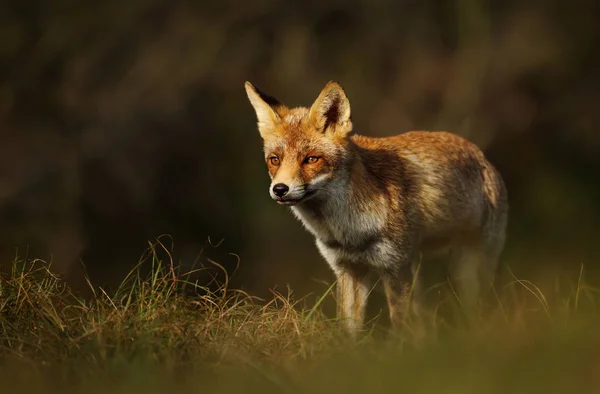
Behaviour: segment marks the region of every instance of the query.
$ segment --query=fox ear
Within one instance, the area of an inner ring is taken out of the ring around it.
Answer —
[[[344,91],[340,85],[335,82],[329,81],[311,107],[310,112],[310,117],[313,122],[322,132],[341,137],[348,135],[352,130],[350,103]]]
[[[264,138],[275,132],[275,125],[282,119],[276,110],[284,106],[279,101],[261,91],[249,82],[245,82],[245,89],[250,102],[254,108],[258,119],[258,128],[262,138]]]

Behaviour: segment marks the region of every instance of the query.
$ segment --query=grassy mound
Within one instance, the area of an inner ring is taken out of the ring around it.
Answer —
[[[402,332],[394,335],[381,334],[386,330],[374,322],[359,343],[350,343],[343,334],[340,322],[326,316],[321,309],[321,302],[332,295],[331,288],[312,305],[275,292],[271,300],[259,300],[243,292],[227,288],[227,283],[202,285],[192,280],[194,272],[181,273],[170,258],[169,251],[158,241],[112,294],[89,284],[94,297],[84,298],[76,295],[40,260],[14,262],[10,273],[0,277],[0,392],[71,393],[157,393],[184,390],[194,392],[340,392],[353,393],[408,392],[504,393],[509,392],[600,392],[600,332],[597,327],[600,297],[597,290],[585,284],[581,276],[548,295],[529,282],[514,278],[505,285],[494,289],[491,303],[474,323],[467,326],[458,319],[448,320],[441,311],[443,305],[432,307],[420,324],[408,324]]]

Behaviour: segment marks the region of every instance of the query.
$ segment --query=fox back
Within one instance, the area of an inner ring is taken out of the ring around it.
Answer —
[[[328,83],[310,108],[289,108],[247,82],[246,92],[258,118],[258,128],[264,142],[265,158],[272,181],[269,190],[271,198],[281,205],[287,205],[315,237],[318,248],[337,276],[339,312],[352,336],[362,327],[372,272],[383,278],[392,324],[401,326],[408,305],[418,312],[422,290],[421,282],[416,273],[423,256],[441,256],[445,258],[464,305],[471,310],[475,307],[482,287],[492,281],[504,243],[508,209],[506,188],[499,173],[487,160],[479,148],[467,140],[452,133],[415,131],[384,138],[373,138],[352,134],[350,103],[343,89],[335,82]]]

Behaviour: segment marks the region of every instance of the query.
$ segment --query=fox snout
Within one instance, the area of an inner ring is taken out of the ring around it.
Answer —
[[[330,174],[325,174],[313,179],[310,183],[282,182],[279,180],[273,180],[269,192],[273,200],[275,200],[278,204],[291,206],[310,199],[316,196],[322,191],[330,177]]]
[[[295,185],[288,185],[284,183],[279,182],[273,184],[270,188],[270,194],[272,198],[279,204],[284,205],[294,205],[302,201],[306,198],[308,194],[305,187],[301,185],[293,186]]]

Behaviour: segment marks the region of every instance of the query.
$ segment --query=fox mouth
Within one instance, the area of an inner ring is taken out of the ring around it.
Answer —
[[[280,205],[291,206],[293,206],[299,203],[302,199],[279,199],[275,201]]]
[[[311,198],[316,194],[316,190],[311,190],[313,191],[308,191],[302,196],[298,198],[291,198],[279,197],[274,200],[280,205],[291,206],[293,206],[307,200]]]

